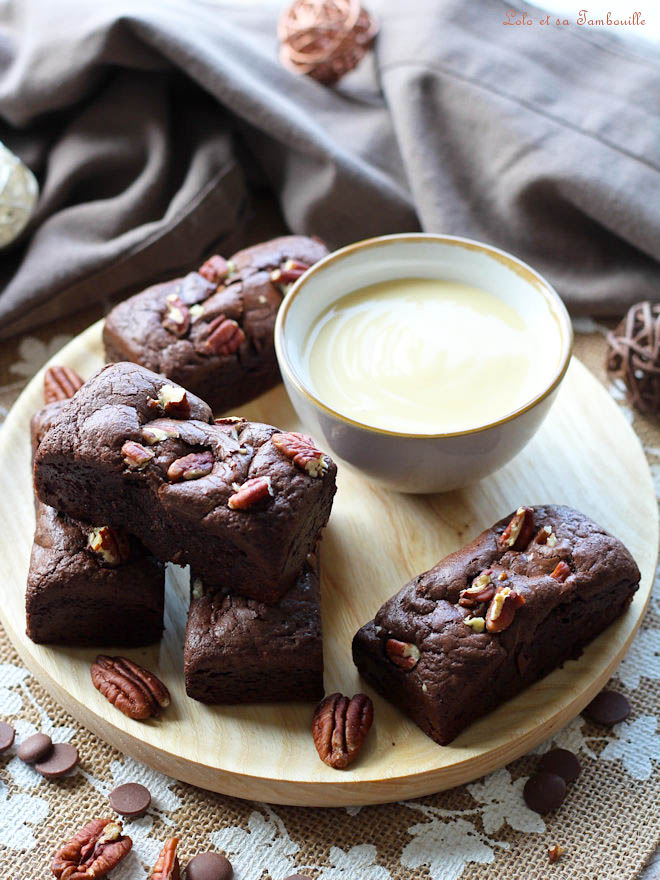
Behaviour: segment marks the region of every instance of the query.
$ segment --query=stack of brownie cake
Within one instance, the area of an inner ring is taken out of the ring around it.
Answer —
[[[274,318],[286,286],[327,252],[318,240],[292,236],[239,252],[229,262],[214,256],[197,273],[139,294],[116,308],[106,321],[106,349],[134,361],[110,364],[85,383],[58,381],[57,369],[48,376],[58,393],[33,420],[34,477],[38,503],[37,524],[26,598],[28,635],[35,641],[74,644],[146,644],[159,638],[163,623],[163,563],[191,566],[191,603],[183,656],[188,695],[209,703],[320,699],[324,692],[317,546],[334,497],[336,466],[308,437],[236,417],[214,419],[212,408],[192,391],[206,387],[217,410],[238,404],[268,388],[279,378],[272,343]],[[150,371],[141,362],[169,371],[167,376]],[[187,377],[188,388],[173,381],[173,375]]]
[[[113,528],[106,524],[95,525],[67,516],[36,498],[36,526],[29,571],[26,595],[27,634],[34,642],[88,645],[111,644],[122,646],[148,644],[160,639],[163,628],[164,586],[164,566],[148,552],[138,539],[128,534],[121,528]],[[55,368],[48,373],[49,382],[46,388],[46,405],[36,413],[31,422],[33,458],[42,438],[62,411],[64,403],[82,384],[82,380],[66,368]]]

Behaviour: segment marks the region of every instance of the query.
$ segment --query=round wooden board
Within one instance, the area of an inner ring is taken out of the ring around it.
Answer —
[[[326,693],[368,691],[351,662],[351,640],[356,629],[411,577],[425,570],[520,504],[565,503],[580,509],[620,537],[635,556],[642,573],[641,586],[629,611],[583,654],[469,728],[448,747],[440,747],[379,696],[373,694],[376,720],[364,751],[353,768],[336,772],[318,760],[310,734],[312,706],[297,704],[208,707],[187,698],[184,689],[182,659],[188,588],[181,568],[168,573],[165,635],[159,647],[124,652],[161,675],[173,695],[172,705],[158,722],[136,723],[110,707],[92,685],[88,671],[95,650],[36,646],[24,634],[24,591],[34,524],[28,423],[32,413],[42,405],[42,372],[32,381],[14,406],[0,435],[0,544],[4,573],[0,617],[20,655],[35,676],[80,722],[122,751],[175,778],[230,795],[275,803],[328,806],[376,803],[421,796],[467,782],[501,766],[533,748],[579,713],[612,674],[638,628],[651,590],[657,554],[658,522],[655,494],[645,457],[637,438],[605,390],[580,362],[574,359],[549,417],[526,449],[497,474],[468,489],[437,496],[405,496],[384,491],[344,464],[339,468],[338,491],[321,550]],[[88,377],[102,365],[100,322],[71,342],[56,358]],[[281,385],[240,411],[249,418],[296,430],[300,427]]]

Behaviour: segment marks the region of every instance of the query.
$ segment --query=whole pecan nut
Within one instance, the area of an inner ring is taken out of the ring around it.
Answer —
[[[486,616],[486,629],[492,633],[498,633],[508,628],[512,623],[518,608],[525,604],[525,600],[523,596],[515,590],[509,587],[503,587],[497,591],[488,608]]]
[[[566,562],[562,560],[558,563],[553,571],[550,576],[551,577],[560,582],[564,582],[572,572],[569,566]]]
[[[297,432],[288,432],[284,433],[277,433],[272,436],[272,441],[276,448],[292,461],[299,468],[313,477],[323,477],[328,469],[327,457],[315,445],[311,437]]]
[[[104,877],[118,865],[130,851],[132,846],[132,839],[123,833],[121,823],[110,819],[94,819],[78,831],[71,840],[61,846],[55,855],[51,864],[51,869],[57,880],[93,880]]]
[[[44,375],[44,399],[46,404],[61,400],[65,400],[71,398],[84,383],[82,378],[71,368],[67,366],[54,366],[48,368]]]
[[[501,543],[505,548],[512,550],[519,550],[528,545],[532,538],[534,530],[534,513],[532,509],[528,507],[519,507],[499,539]]]
[[[161,323],[164,328],[178,337],[184,336],[187,332],[190,326],[191,321],[189,308],[176,293],[171,293],[166,298],[166,308]]]
[[[385,651],[389,659],[393,664],[406,671],[412,670],[417,664],[421,656],[419,649],[415,644],[401,641],[393,638],[388,638],[385,644]]]
[[[161,709],[166,708],[170,703],[170,694],[165,685],[150,671],[127,658],[118,656],[112,657],[99,654],[90,669],[93,684],[112,704],[130,718],[141,720],[158,715]]]
[[[154,457],[154,452],[146,448],[140,444],[133,441],[126,441],[123,445],[121,451],[124,463],[132,470],[141,470],[145,468]]]
[[[221,255],[213,255],[204,262],[197,272],[212,283],[219,284],[225,280],[234,270],[234,266],[232,262],[224,259]]]
[[[313,740],[321,760],[335,769],[343,769],[353,762],[361,750],[373,722],[374,712],[372,702],[369,697],[361,693],[354,695],[351,699],[339,693],[335,693],[323,699],[315,711],[312,726]]]
[[[274,497],[275,493],[272,487],[270,477],[266,476],[259,476],[248,480],[241,485],[233,484],[235,490],[235,494],[231,495],[228,500],[228,506],[233,510],[247,510],[255,504],[269,497]]]
[[[203,339],[197,346],[197,350],[203,354],[226,356],[234,354],[246,339],[245,333],[235,320],[227,318],[223,313],[209,323]]]
[[[176,851],[179,840],[175,837],[171,837],[166,840],[152,871],[151,880],[180,880],[180,867]]]
[[[200,452],[194,452],[175,460],[169,465],[167,473],[169,479],[175,482],[183,480],[191,480],[200,478],[211,473],[215,461],[213,453],[208,450]]]
[[[130,557],[130,540],[128,536],[123,530],[113,528],[109,526],[99,526],[91,529],[88,534],[87,543],[89,549],[109,566],[116,567],[127,561]]]

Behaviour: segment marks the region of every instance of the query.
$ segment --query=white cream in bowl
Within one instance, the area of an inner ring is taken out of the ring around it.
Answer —
[[[411,277],[378,282],[344,295],[321,313],[308,332],[304,351],[311,387],[320,399],[341,414],[382,430],[434,434],[467,430],[487,424],[518,409],[534,397],[540,383],[552,378],[561,360],[561,339],[558,332],[550,333],[542,322],[528,323],[506,300],[473,285],[440,279]]]
[[[479,480],[507,462],[528,442],[549,410],[569,362],[572,345],[572,326],[564,305],[552,287],[530,267],[503,251],[472,240],[443,235],[413,233],[374,238],[339,249],[312,267],[291,288],[279,309],[275,331],[276,352],[286,389],[306,429],[332,453],[392,489],[411,492],[435,492],[457,488]]]

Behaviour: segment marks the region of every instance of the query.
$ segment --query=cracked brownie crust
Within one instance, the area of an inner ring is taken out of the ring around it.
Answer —
[[[159,640],[163,631],[164,566],[150,555],[138,540],[127,535],[118,535],[119,545],[112,542],[112,536],[75,520],[36,500],[36,527],[27,582],[26,601],[27,634],[34,642],[79,645],[89,644],[126,646],[148,644]],[[57,401],[46,406],[34,415],[31,424],[33,454],[44,435],[63,409],[66,401]]]
[[[286,236],[237,252],[228,262],[219,257],[210,258],[197,272],[151,287],[116,306],[106,318],[103,335],[107,361],[131,361],[164,375],[206,400],[215,412],[231,409],[259,395],[281,380],[274,350],[273,330],[278,309],[289,283],[305,270],[286,267],[308,267],[329,253],[321,240],[304,236]]]
[[[578,657],[585,646],[625,611],[639,585],[640,572],[624,544],[578,511],[562,506],[540,506],[520,509],[481,534],[471,544],[445,558],[432,569],[410,581],[400,592],[381,607],[374,619],[360,629],[353,640],[353,659],[364,678],[409,716],[437,743],[448,744],[469,724],[567,660]]]
[[[35,460],[35,487],[41,500],[70,516],[121,527],[138,536],[159,560],[191,565],[208,586],[216,585],[267,602],[276,602],[293,585],[329,516],[335,489],[336,465],[318,449],[303,459],[294,456],[297,435],[284,433],[272,426],[232,419],[213,422],[209,406],[166,379],[132,363],[108,365],[85,384],[63,410],[41,442]],[[253,480],[266,485],[266,492],[236,510],[236,497]]]

